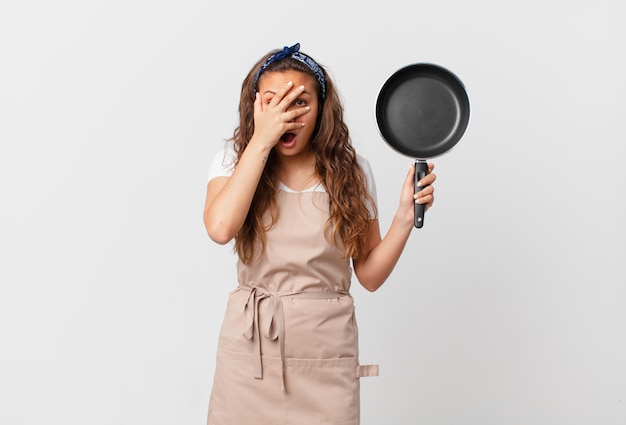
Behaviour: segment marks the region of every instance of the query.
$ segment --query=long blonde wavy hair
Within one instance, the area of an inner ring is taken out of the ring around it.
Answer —
[[[345,258],[358,258],[365,249],[372,218],[368,204],[375,210],[376,206],[367,189],[365,175],[357,160],[356,153],[351,143],[348,128],[343,119],[343,106],[334,84],[322,66],[326,82],[326,97],[322,99],[320,86],[314,74],[308,67],[297,60],[290,57],[273,63],[264,70],[262,76],[270,72],[297,71],[311,75],[315,83],[319,107],[317,123],[310,143],[316,159],[315,166],[317,175],[329,195],[330,216],[325,225],[326,233],[331,243],[341,240],[345,249]],[[235,250],[243,263],[249,264],[255,254],[254,250],[255,242],[259,239],[264,250],[266,242],[265,233],[275,222],[278,216],[276,197],[278,186],[276,153],[272,150],[269,156],[246,218],[242,227],[235,238]],[[254,132],[254,108],[255,94],[254,79],[258,71],[268,57],[277,52],[275,50],[262,57],[253,67],[243,81],[239,105],[239,123],[231,139],[234,143],[237,154],[237,161],[247,146]],[[264,225],[263,217],[266,211],[270,211],[272,219],[269,226]]]

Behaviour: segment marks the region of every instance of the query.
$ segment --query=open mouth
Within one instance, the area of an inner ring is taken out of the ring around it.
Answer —
[[[293,133],[288,132],[283,134],[280,139],[282,145],[287,146],[291,146],[295,143],[296,135]]]

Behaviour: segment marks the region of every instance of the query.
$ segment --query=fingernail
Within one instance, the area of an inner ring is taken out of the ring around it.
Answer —
[[[309,111],[311,109],[308,105],[305,109],[307,110],[305,111]]]
[[[289,86],[293,85],[293,83],[294,82],[290,81],[286,84]]]

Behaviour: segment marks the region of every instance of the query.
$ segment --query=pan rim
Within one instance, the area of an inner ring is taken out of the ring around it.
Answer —
[[[471,118],[471,104],[465,85],[456,74],[444,66],[429,62],[417,62],[401,67],[388,77],[379,90],[376,105],[376,118],[379,132],[384,141],[395,151],[403,155],[421,159],[434,158],[449,152],[456,147],[467,131]],[[425,79],[435,80],[447,90],[457,106],[454,121],[459,121],[458,125],[453,126],[453,130],[449,133],[453,137],[437,140],[429,145],[427,149],[410,146],[414,141],[407,143],[392,132],[386,118],[389,114],[389,99],[397,90],[397,86],[405,82],[411,82]]]

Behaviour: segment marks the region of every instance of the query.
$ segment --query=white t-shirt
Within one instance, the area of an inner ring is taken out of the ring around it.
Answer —
[[[208,181],[216,177],[223,176],[228,177],[233,174],[237,154],[234,148],[234,143],[231,141],[226,143],[225,147],[214,156],[209,168]],[[357,160],[364,172],[366,180],[366,187],[375,204],[377,203],[377,195],[375,181],[369,161],[363,157],[357,154]],[[303,192],[317,191],[324,192],[326,191],[322,184],[318,184],[302,191]],[[296,192],[285,185],[279,181],[280,190],[287,192]],[[375,218],[373,208],[369,208],[372,218]]]

